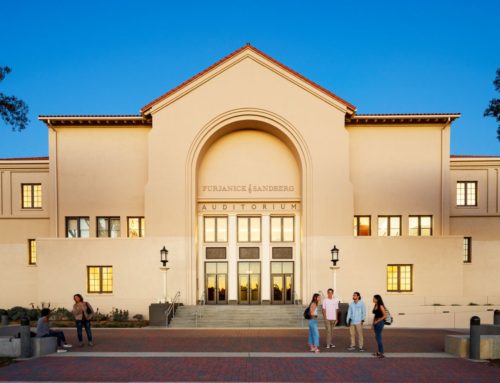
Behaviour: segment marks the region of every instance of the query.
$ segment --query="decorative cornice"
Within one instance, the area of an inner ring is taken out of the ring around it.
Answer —
[[[152,120],[149,116],[135,115],[59,115],[47,116],[43,115],[38,117],[39,120],[51,127],[58,126],[84,126],[99,125],[104,127],[123,126],[152,126]]]
[[[405,124],[441,124],[450,123],[462,115],[459,113],[427,113],[425,114],[416,113],[412,114],[356,114],[351,116],[346,115],[345,125],[382,125]]]

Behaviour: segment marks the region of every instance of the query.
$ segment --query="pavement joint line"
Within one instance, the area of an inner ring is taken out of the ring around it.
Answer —
[[[347,352],[327,353],[295,352],[69,352],[67,353],[51,354],[47,357],[79,357],[86,358],[123,357],[152,358],[158,357],[181,358],[242,358],[337,358],[375,358],[370,352],[360,353]],[[456,356],[443,352],[437,353],[385,353],[386,358],[437,358],[435,359],[457,358]]]

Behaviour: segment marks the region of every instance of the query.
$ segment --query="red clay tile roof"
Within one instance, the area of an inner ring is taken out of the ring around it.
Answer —
[[[357,109],[355,106],[344,100],[328,90],[303,76],[297,72],[286,66],[249,44],[246,45],[235,51],[217,62],[181,84],[140,109],[142,114],[144,113],[156,104],[194,81],[213,69],[227,61],[241,52],[248,49],[272,62],[286,71],[308,83],[315,88],[319,90],[343,104],[353,112]]]

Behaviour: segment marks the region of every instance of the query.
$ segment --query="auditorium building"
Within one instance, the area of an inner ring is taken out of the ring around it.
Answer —
[[[149,304],[179,296],[182,304],[245,305],[285,305],[309,301],[313,293],[335,286],[337,297],[349,302],[353,291],[359,291],[369,304],[373,294],[382,294],[401,325],[418,326],[441,304],[469,319],[468,311],[486,312],[500,303],[500,157],[450,155],[450,135],[459,113],[397,114],[357,114],[355,106],[248,44],[142,108],[139,115],[59,115],[38,117],[47,125],[49,140],[48,158],[0,159],[0,308],[51,302],[51,307],[71,307],[73,293],[81,293],[104,313],[114,307],[147,316]],[[168,249],[166,269],[161,262],[160,249]]]

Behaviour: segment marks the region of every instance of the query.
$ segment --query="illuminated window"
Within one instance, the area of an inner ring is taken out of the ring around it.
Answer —
[[[471,253],[472,247],[471,249],[472,243],[472,238],[470,237],[464,237],[463,248],[463,262],[466,263],[471,263]]]
[[[88,293],[113,293],[113,270],[112,266],[87,266],[87,275]]]
[[[371,234],[371,216],[355,216],[353,221],[354,227],[354,236],[370,236]]]
[[[477,206],[477,181],[458,181],[456,187],[456,206]]]
[[[407,233],[411,236],[432,236],[432,216],[409,216],[409,233]]]
[[[143,217],[128,217],[127,222],[127,230],[128,236],[129,238],[133,238],[144,237],[145,235],[145,218]]]
[[[204,242],[227,242],[228,238],[228,224],[227,217],[204,217]]]
[[[271,216],[271,242],[294,242],[294,217],[287,216],[289,217]]]
[[[238,242],[261,242],[261,217],[238,217],[237,224],[238,222]]]
[[[66,217],[66,237],[71,238],[89,238],[90,231],[89,228],[89,217]]]
[[[413,291],[413,286],[412,265],[387,265],[387,292],[409,292]]]
[[[401,236],[401,216],[378,216],[378,236]]]
[[[22,209],[33,209],[42,208],[42,193],[41,184],[22,184]]]
[[[30,265],[36,265],[37,258],[36,257],[36,240],[34,239],[28,239],[28,261]]]
[[[120,217],[97,217],[97,237],[103,237],[116,238],[120,237]]]

